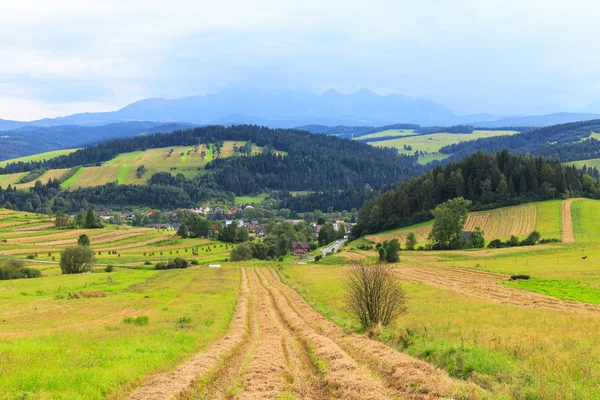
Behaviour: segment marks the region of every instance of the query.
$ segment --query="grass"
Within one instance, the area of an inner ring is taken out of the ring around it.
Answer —
[[[108,273],[99,273],[5,282],[0,282],[0,338],[0,358],[0,393],[11,398],[103,399],[109,397],[123,397],[132,386],[140,383],[147,375],[168,370],[203,348],[224,332],[234,307],[239,280],[239,271],[235,268],[209,269],[205,268],[159,272],[153,271],[119,271],[111,273],[112,285],[107,279]],[[93,298],[67,299],[66,293],[83,289],[106,292],[107,297]],[[133,324],[123,323],[124,318],[133,318]],[[179,322],[182,317],[187,317],[185,327]]]
[[[492,391],[495,398],[551,399],[562,398],[600,398],[600,370],[596,367],[600,355],[595,336],[588,334],[600,328],[600,316],[501,304],[411,282],[403,282],[409,301],[409,312],[384,332],[381,339],[403,351],[428,361],[446,370],[453,376],[472,381]],[[323,264],[288,267],[282,272],[283,278],[292,285],[319,311],[345,329],[352,331],[357,329],[357,324],[343,308],[344,289],[343,282],[344,266]]]
[[[383,131],[369,134],[358,137],[355,137],[355,139],[366,139],[383,137],[390,136],[404,136],[411,135],[415,134],[413,129],[404,129],[400,130],[396,129],[390,129]]]
[[[470,134],[437,133],[426,135],[420,135],[411,137],[394,139],[369,143],[374,146],[385,147],[392,147],[397,148],[400,154],[413,155],[416,150],[427,153],[419,159],[419,163],[423,164],[435,160],[441,160],[447,158],[449,155],[438,152],[444,146],[461,142],[502,135],[511,135],[517,133],[516,131],[492,131],[476,130]],[[412,150],[405,150],[403,145],[410,145]]]
[[[504,282],[506,286],[530,291],[567,300],[581,302],[596,304],[600,304],[600,287],[598,287],[599,281],[591,281],[585,282],[566,279],[556,279],[534,278],[533,279]]]
[[[90,238],[92,248],[96,253],[95,257],[97,264],[107,264],[135,266],[141,267],[147,260],[151,265],[177,257],[184,257],[190,261],[195,260],[202,264],[228,259],[231,246],[222,243],[200,238],[183,239],[176,237],[173,231],[107,225],[102,229],[69,229],[63,230],[55,228],[46,216],[5,210],[0,213],[0,238],[8,242],[0,242],[0,256],[9,256],[24,259],[28,254],[37,253],[36,261],[53,261],[57,263],[60,257],[59,253],[64,247],[75,245],[80,234],[87,234]],[[46,264],[32,263],[35,268]],[[192,254],[192,249],[197,249],[197,255]],[[111,250],[115,250],[118,254],[109,254]],[[50,264],[56,269],[56,264]]]
[[[554,200],[545,202],[527,204],[484,211],[470,213],[465,224],[465,231],[472,231],[477,227],[481,228],[487,241],[498,239],[504,240],[513,235],[523,238],[535,229],[538,229],[544,238],[561,238],[561,200]],[[368,241],[381,242],[395,238],[404,243],[408,232],[414,232],[420,245],[425,244],[434,221],[432,220],[411,226],[367,236]]]
[[[262,193],[262,194],[255,196],[236,196],[235,199],[235,204],[239,205],[239,204],[243,205],[252,204],[258,204],[262,202],[262,201],[266,199],[267,195],[266,193]]]
[[[9,163],[24,162],[37,161],[48,160],[62,155],[66,155],[74,152],[79,149],[68,149],[58,150],[27,156],[8,160],[0,161],[0,167],[5,167]]]
[[[89,187],[101,185],[111,182],[117,182],[121,184],[145,184],[150,176],[158,172],[168,172],[175,175],[180,173],[189,178],[193,177],[202,172],[205,165],[213,159],[213,146],[199,145],[195,146],[176,146],[164,148],[151,149],[121,154],[99,166],[82,167],[70,178],[61,184],[62,189],[72,189]],[[233,149],[235,144],[242,146],[245,142],[226,141],[220,154],[221,158],[238,156]],[[13,174],[9,175],[0,175],[0,186],[6,186],[17,181],[24,174]],[[39,179],[45,182],[50,178],[60,178],[67,170],[61,169],[48,171]],[[137,177],[137,168],[143,165],[146,171],[142,177]],[[18,186],[19,189],[27,189],[36,183],[32,182]],[[263,151],[262,147],[253,146],[253,154],[259,154]]]
[[[573,228],[576,242],[595,242],[600,241],[600,213],[598,212],[600,209],[600,200],[580,199],[574,201],[571,205],[571,209]]]

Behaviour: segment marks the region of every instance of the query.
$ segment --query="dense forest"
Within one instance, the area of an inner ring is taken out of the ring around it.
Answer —
[[[586,121],[550,126],[514,135],[493,137],[468,141],[442,147],[439,151],[446,154],[452,154],[450,160],[457,161],[467,154],[471,154],[479,150],[486,152],[496,152],[506,149],[514,153],[539,155],[564,162],[595,158],[600,157],[600,141],[589,137],[594,132],[600,132],[600,120]]]
[[[425,168],[417,164],[415,157],[403,156],[353,141],[293,130],[271,129],[263,127],[245,125],[228,127],[214,126],[178,131],[171,134],[157,134],[113,141],[79,150],[73,153],[46,161],[8,164],[1,172],[6,173],[59,168],[73,168],[80,165],[95,165],[110,159],[121,153],[152,148],[232,141],[249,141],[265,149],[260,155],[213,159],[195,178],[186,178],[182,175],[174,176],[167,173],[154,174],[148,181],[148,185],[122,185],[112,184],[57,193],[57,182],[39,183],[29,192],[16,192],[12,187],[0,191],[0,202],[8,201],[19,209],[34,211],[51,200],[53,210],[75,211],[88,205],[148,206],[160,208],[188,207],[210,199],[233,200],[233,195],[247,195],[270,191],[313,191],[321,193],[308,198],[287,200],[286,205],[310,210],[334,207],[358,208],[370,196],[377,194],[365,188],[380,188],[386,185],[396,185],[400,182],[423,173]],[[341,194],[346,191],[350,197],[345,200]],[[277,154],[275,150],[284,151],[285,155]]]
[[[439,204],[456,197],[462,197],[473,202],[473,210],[484,209],[555,198],[580,196],[600,198],[599,183],[587,174],[581,174],[572,166],[564,166],[557,161],[529,155],[513,155],[505,150],[498,153],[486,154],[481,151],[464,157],[460,162],[452,162],[445,166],[437,166],[423,176],[402,183],[396,188],[366,203],[360,211],[358,220],[353,232],[353,237],[359,237],[365,233],[372,233],[408,225],[431,219],[431,211]]]

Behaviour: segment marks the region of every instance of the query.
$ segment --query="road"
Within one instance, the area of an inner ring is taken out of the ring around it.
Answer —
[[[337,240],[324,249],[322,249],[322,253],[321,253],[323,257],[330,253],[334,253],[338,251],[347,241],[346,237],[345,239],[341,239]]]

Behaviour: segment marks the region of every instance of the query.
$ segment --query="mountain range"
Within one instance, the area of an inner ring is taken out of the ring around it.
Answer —
[[[247,89],[226,90],[213,94],[175,99],[151,98],[140,100],[115,111],[94,113],[81,113],[63,117],[25,122],[0,120],[0,132],[26,126],[45,127],[72,125],[102,125],[132,121],[179,122],[201,125],[215,124],[226,125],[245,123],[287,128],[313,124],[332,126],[340,125],[355,126],[378,126],[399,123],[411,123],[425,126],[467,124],[484,127],[513,126],[540,126],[599,118],[600,105],[592,103],[584,109],[586,113],[561,113],[538,116],[500,116],[489,114],[458,116],[447,107],[434,101],[397,94],[381,96],[365,88],[351,94],[344,94],[331,89],[319,95],[307,92],[273,91]]]

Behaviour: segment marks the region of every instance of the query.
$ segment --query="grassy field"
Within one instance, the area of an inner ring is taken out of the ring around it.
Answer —
[[[225,330],[234,307],[240,272],[235,268],[211,269],[198,267],[186,270],[158,272],[154,271],[118,271],[110,274],[102,272],[75,276],[64,275],[35,279],[0,282],[0,352],[2,359],[0,366],[0,393],[11,398],[101,399],[109,397],[120,397],[134,385],[141,383],[148,374],[167,370],[203,348]],[[100,292],[105,297],[69,299],[68,293]],[[148,324],[123,323],[125,317],[136,318],[140,316],[148,316]],[[190,318],[184,323],[177,322],[183,317]]]
[[[392,147],[397,148],[400,154],[412,155],[416,150],[428,153],[419,158],[419,162],[423,164],[435,160],[441,160],[448,157],[449,155],[438,152],[444,146],[465,141],[469,141],[477,139],[503,135],[511,135],[518,132],[512,131],[491,131],[477,130],[470,134],[462,134],[440,133],[388,140],[384,141],[369,143],[372,145],[382,147]],[[403,145],[410,145],[412,150],[405,150]]]
[[[415,134],[414,130],[410,129],[405,129],[401,130],[397,129],[390,129],[383,131],[369,134],[358,137],[355,139],[366,139],[383,137],[390,136],[404,136],[411,135]]]
[[[552,200],[544,202],[534,203],[479,212],[469,213],[465,227],[465,231],[472,231],[477,227],[481,228],[487,241],[498,239],[505,240],[513,235],[523,238],[534,230],[538,230],[544,238],[562,238],[561,223],[561,200]],[[431,220],[420,224],[367,236],[368,240],[375,242],[382,242],[386,240],[397,239],[404,243],[409,232],[414,232],[420,245],[425,244],[434,220]]]
[[[75,174],[60,185],[64,189],[72,189],[96,186],[116,181],[120,184],[145,184],[148,178],[158,172],[168,172],[174,175],[180,173],[189,178],[199,174],[208,162],[212,161],[215,156],[212,145],[200,145],[196,146],[175,146],[121,154],[99,166],[85,167],[80,168]],[[247,142],[241,141],[237,142],[226,141],[221,149],[220,158],[235,156],[234,146],[243,146]],[[0,175],[0,186],[5,187],[9,184],[14,184],[23,174],[12,174],[10,175]],[[68,169],[46,171],[39,179],[44,183],[50,178],[60,178]],[[65,150],[33,156],[29,159],[43,159],[51,154],[55,157],[76,150]],[[34,185],[35,181],[19,185],[17,189],[26,189]],[[137,168],[143,165],[147,171],[140,177],[137,176]],[[252,146],[253,154],[259,154],[263,151],[262,147]],[[285,155],[285,151],[280,153]]]
[[[600,354],[594,333],[600,326],[600,314],[541,308],[533,301],[526,306],[485,298],[485,294],[457,293],[450,284],[455,278],[449,280],[430,284],[408,279],[403,282],[408,298],[408,313],[380,335],[381,340],[401,350],[447,370],[452,376],[472,381],[490,390],[495,398],[531,398],[546,399],[569,398],[600,398],[600,371],[595,367]],[[282,274],[286,282],[292,284],[315,308],[347,330],[358,330],[357,324],[346,312],[344,306],[344,265],[306,265],[286,268]],[[569,278],[551,282],[547,279],[522,281],[513,286],[562,298],[599,304],[600,290],[588,286],[594,282],[572,284],[585,276],[565,262],[561,269]],[[425,254],[421,257],[412,252],[403,263],[408,270],[414,265],[420,265],[423,277],[461,262],[432,262],[432,256]],[[501,257],[487,260],[488,269],[514,271],[513,257]],[[545,256],[539,258],[534,254],[528,257],[528,272],[534,274],[546,271]],[[569,246],[557,245],[559,255],[564,247],[569,254]],[[518,262],[529,251],[521,249]],[[499,263],[498,267],[490,267],[492,259]]]
[[[36,161],[48,160],[62,155],[69,154],[79,149],[64,149],[62,150],[58,150],[42,153],[37,154],[8,160],[0,161],[0,167],[5,167],[9,163]]]
[[[105,265],[151,268],[155,263],[178,257],[194,260],[204,264],[216,261],[222,261],[229,257],[231,246],[222,243],[200,238],[180,239],[172,231],[109,225],[102,229],[57,229],[46,216],[3,210],[0,214],[0,255],[25,259],[29,255],[36,255],[35,260],[29,261],[34,266],[45,270],[47,274],[59,273],[57,265],[60,251],[65,247],[75,245],[80,234],[88,234],[98,264]],[[192,250],[197,250],[197,255],[192,255]],[[147,261],[151,266],[144,265]]]
[[[265,193],[255,196],[236,196],[235,199],[235,204],[240,205],[252,204],[256,204],[260,203],[267,197],[267,193]]]
[[[572,219],[573,223],[573,230],[576,242],[595,242],[600,241],[600,200],[580,199],[574,201],[571,206]]]

